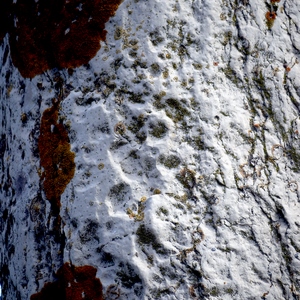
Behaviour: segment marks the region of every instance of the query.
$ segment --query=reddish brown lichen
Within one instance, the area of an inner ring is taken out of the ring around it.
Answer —
[[[50,68],[73,68],[88,63],[91,58],[95,56],[100,47],[100,40],[105,40],[106,35],[105,24],[115,12],[120,4],[121,0],[88,0],[83,2],[80,0],[49,0],[45,1],[25,0],[19,0],[15,3],[11,0],[1,0],[0,9],[0,39],[8,32],[12,59],[14,64],[19,70],[22,76],[31,78]]]
[[[30,297],[30,300],[79,300],[83,299],[96,300],[103,300],[102,285],[100,281],[96,276],[97,269],[91,266],[86,266],[76,267],[66,262],[59,270],[57,273],[57,281],[50,283],[46,283],[40,292],[35,294]]]
[[[68,134],[63,124],[58,122],[59,101],[55,100],[54,99],[52,107],[45,110],[41,119],[40,134],[38,141],[38,146],[39,150],[41,167],[43,168],[42,177],[43,181],[43,185],[47,199],[50,201],[53,212],[58,213],[60,208],[60,197],[67,185],[73,177],[75,172],[75,165],[74,160],[75,154],[70,149]]]
[[[267,12],[266,14],[266,18],[268,21],[273,20],[275,20],[277,15],[276,14],[275,12]]]
[[[277,16],[275,12],[273,10],[272,12],[268,11],[265,16],[266,18],[266,24],[269,30],[270,29],[274,26],[273,25],[275,20]]]
[[[291,68],[287,66],[285,69],[285,70],[287,73],[291,71]]]

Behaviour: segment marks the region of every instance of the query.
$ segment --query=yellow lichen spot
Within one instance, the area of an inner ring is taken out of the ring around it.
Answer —
[[[105,165],[103,163],[99,163],[101,164],[98,164],[98,169],[101,170],[103,169]]]
[[[135,214],[130,208],[127,208],[127,212],[126,210],[128,217],[129,215],[129,218],[133,219],[131,218],[135,218],[136,215]]]
[[[135,220],[138,221],[142,221],[144,218],[144,212],[141,213],[135,216]]]
[[[22,113],[21,116],[21,120],[23,124],[27,122],[28,118],[26,113]]]
[[[156,188],[155,190],[154,188],[153,195],[155,195],[161,194],[161,191],[160,190]]]
[[[142,196],[140,200],[141,202],[145,202],[147,199],[147,197],[146,196]]]
[[[123,122],[122,123],[121,121],[117,123],[114,128],[115,133],[119,134],[120,135],[124,135],[124,134],[126,130],[126,128]]]
[[[162,74],[163,74],[163,78],[166,79],[169,77],[169,73],[168,69],[165,69]]]

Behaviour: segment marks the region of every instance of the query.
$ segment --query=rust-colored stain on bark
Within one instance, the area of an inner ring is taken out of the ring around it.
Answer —
[[[59,270],[57,273],[57,281],[50,283],[46,283],[40,292],[31,296],[29,300],[79,300],[83,299],[96,300],[103,300],[102,285],[100,281],[96,276],[97,269],[91,266],[86,266],[76,267],[66,262]]]
[[[19,0],[15,3],[11,0],[0,0],[0,40],[8,32],[12,59],[14,64],[19,70],[22,76],[32,78],[37,75],[48,69],[55,68],[73,68],[88,63],[89,60],[95,56],[100,47],[100,40],[105,40],[106,36],[105,24],[115,13],[122,0],[41,0],[37,1],[33,0]]]
[[[59,101],[53,99],[53,106],[45,110],[41,119],[40,134],[38,141],[38,145],[40,157],[41,167],[44,169],[42,173],[43,185],[47,199],[50,201],[52,210],[55,214],[58,214],[60,209],[60,197],[67,185],[73,177],[75,172],[75,165],[74,161],[75,155],[70,149],[68,134],[63,124],[58,122]]]

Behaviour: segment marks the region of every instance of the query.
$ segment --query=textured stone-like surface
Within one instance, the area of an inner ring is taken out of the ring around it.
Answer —
[[[0,148],[1,188],[0,192],[1,242],[1,281],[6,299],[26,299],[42,290],[46,282],[55,282],[57,272],[67,261],[76,266],[92,266],[97,268],[96,277],[102,281],[104,299],[276,299],[299,299],[299,225],[300,120],[299,41],[299,1],[205,1],[126,1],[120,5],[115,15],[106,26],[107,38],[94,58],[87,64],[70,71],[53,69],[31,79],[24,79],[13,66],[6,36],[0,50],[1,71]],[[76,166],[74,176],[61,195],[60,222],[53,216],[38,173],[41,169],[38,142],[43,112],[52,106],[52,98],[62,98],[58,117],[66,127]],[[276,12],[273,22],[267,22],[267,12]],[[55,78],[63,78],[58,86]]]

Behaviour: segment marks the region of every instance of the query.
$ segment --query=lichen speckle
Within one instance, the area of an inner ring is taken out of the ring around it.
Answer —
[[[157,138],[161,138],[165,136],[168,131],[168,129],[166,125],[161,121],[156,122],[158,123],[150,124],[150,127],[151,129],[149,133],[153,136]]]

